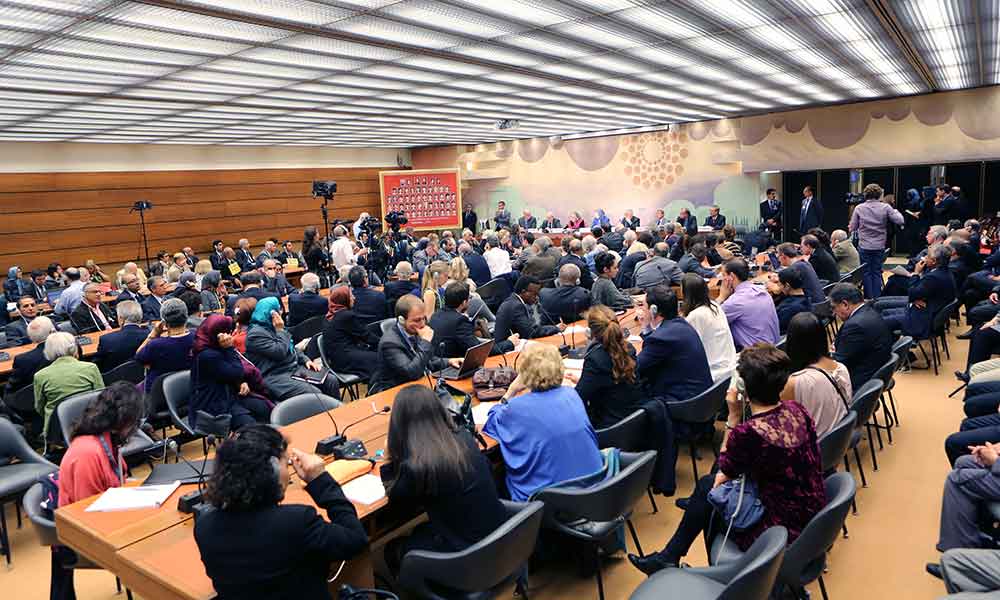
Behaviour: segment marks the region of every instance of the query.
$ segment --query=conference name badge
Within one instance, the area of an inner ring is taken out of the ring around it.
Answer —
[[[240,273],[241,269],[238,263],[231,263],[228,265],[228,269],[231,275],[237,275]]]

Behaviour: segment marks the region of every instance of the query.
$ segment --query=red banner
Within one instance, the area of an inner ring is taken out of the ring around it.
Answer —
[[[458,169],[432,169],[426,170],[392,171],[380,172],[381,205],[383,217],[390,212],[396,211],[403,212],[408,220],[406,227],[411,226],[418,230],[425,229],[448,229],[461,227],[461,190]]]

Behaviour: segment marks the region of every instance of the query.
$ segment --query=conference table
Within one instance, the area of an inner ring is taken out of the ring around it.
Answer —
[[[217,595],[205,571],[194,537],[194,517],[176,510],[177,498],[197,487],[183,484],[160,508],[115,512],[85,512],[98,495],[58,509],[54,514],[60,542],[120,577],[124,585],[146,600],[209,600]],[[281,428],[292,446],[310,452],[319,440],[334,433],[333,417],[340,431],[363,417],[372,416],[351,427],[349,438],[363,440],[370,457],[377,457],[379,449],[385,454],[390,413],[378,414],[385,407],[391,407],[397,393],[407,385],[430,385],[426,377],[382,392]],[[385,497],[371,504],[353,503],[359,517],[369,534],[369,546],[361,555],[347,562],[341,574],[331,585],[331,592],[344,583],[371,588],[374,582],[374,571],[371,548],[379,539],[416,516],[412,507],[393,507]],[[315,505],[302,483],[293,473],[283,503]],[[504,357],[489,357],[486,366],[501,366],[507,362],[512,364],[518,352],[510,352]],[[636,330],[634,308],[619,316],[619,322]],[[471,393],[471,379],[449,382],[455,388]],[[563,336],[556,334],[536,341],[557,346],[563,343]],[[495,440],[484,436],[488,446],[484,451],[496,457],[498,448]],[[381,463],[376,463],[371,472],[378,476]],[[326,519],[325,511],[318,509],[319,514]]]

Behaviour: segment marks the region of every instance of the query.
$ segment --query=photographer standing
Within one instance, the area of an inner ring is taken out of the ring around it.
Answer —
[[[855,206],[848,229],[853,235],[857,233],[860,259],[865,266],[864,279],[864,294],[866,298],[877,298],[881,295],[884,254],[887,242],[889,224],[903,225],[904,221],[902,214],[887,203],[882,201],[883,189],[877,184],[871,183],[863,189],[864,202]]]

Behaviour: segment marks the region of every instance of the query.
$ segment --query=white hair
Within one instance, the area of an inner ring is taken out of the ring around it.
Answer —
[[[141,322],[143,317],[142,308],[140,304],[134,301],[121,301],[116,306],[116,312],[119,324],[132,323],[137,324]]]
[[[49,335],[57,329],[49,317],[40,316],[33,319],[27,326],[27,333],[30,340],[34,343],[40,343],[46,340]]]
[[[582,240],[582,245],[584,253],[589,253],[597,246],[597,242],[596,238],[592,235],[588,234]]]
[[[44,352],[44,357],[51,362],[59,358],[67,356],[76,356],[77,352],[77,346],[75,336],[66,332],[54,332],[47,337],[45,341]]]
[[[400,277],[407,279],[411,276],[413,272],[413,268],[410,262],[406,261],[400,261],[396,266],[394,270],[395,274]]]
[[[320,288],[320,278],[314,273],[306,273],[301,278],[301,286],[303,291],[318,291]]]
[[[838,243],[848,238],[848,234],[844,230],[838,229],[831,232],[831,241]]]

